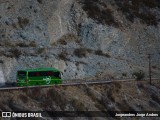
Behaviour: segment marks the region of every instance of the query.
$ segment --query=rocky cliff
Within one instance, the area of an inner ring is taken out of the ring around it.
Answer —
[[[156,0],[149,1],[145,0],[137,1],[139,0],[121,0],[121,3],[117,0],[38,0],[0,0],[0,62],[3,69],[4,76],[7,81],[15,81],[16,71],[20,69],[43,67],[56,67],[64,72],[63,79],[91,79],[95,78],[104,79],[108,77],[121,78],[127,78],[132,77],[132,73],[141,70],[145,73],[145,77],[148,77],[148,61],[147,54],[152,53],[152,76],[157,77],[160,73],[160,46],[159,48],[160,40],[160,2]]]

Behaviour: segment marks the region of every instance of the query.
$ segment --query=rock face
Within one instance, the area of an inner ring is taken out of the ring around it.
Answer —
[[[16,71],[20,69],[43,67],[56,67],[64,72],[63,79],[83,79],[94,78],[105,79],[108,77],[120,78],[124,77],[127,78],[132,77],[133,72],[141,70],[145,73],[145,77],[148,77],[148,61],[147,54],[152,53],[152,73],[153,77],[158,77],[160,74],[160,46],[159,48],[160,40],[160,8],[158,0],[153,0],[151,3],[146,0],[138,1],[131,0],[129,1],[123,0],[120,2],[117,0],[86,0],[29,0],[13,0],[11,1],[0,1],[0,55],[1,53],[0,59],[3,63],[3,70],[6,81],[16,81]]]

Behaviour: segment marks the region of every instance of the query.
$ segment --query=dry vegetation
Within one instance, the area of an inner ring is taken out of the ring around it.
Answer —
[[[118,5],[118,11],[121,11],[124,15],[129,21],[134,22],[134,20],[138,18],[139,19],[141,23],[149,25],[153,25],[157,26],[159,21],[155,14],[152,11],[151,13],[151,9],[155,8],[160,9],[160,2],[157,0],[121,0],[115,0],[111,2],[113,3],[115,2],[115,4],[111,4],[112,5],[114,6],[116,4],[117,7]],[[113,12],[113,11],[108,8],[107,5],[108,4],[107,1],[99,0],[77,0],[80,1],[78,2],[83,4],[83,10],[86,11],[86,12],[88,16],[89,17],[97,21],[97,23],[104,24],[111,26],[117,27],[120,28],[121,24],[116,20],[115,19]]]
[[[158,20],[154,14],[149,10],[152,8],[158,8],[159,10],[160,6],[160,2],[157,0],[151,0],[153,1],[145,0],[124,0],[118,1],[120,0],[115,0],[117,6],[119,7],[118,10],[122,11],[126,17],[126,18],[132,22],[134,22],[134,19],[139,18],[142,23],[149,25],[155,25],[155,27],[158,23]]]
[[[42,4],[43,2],[43,0],[37,0],[38,3]]]
[[[37,54],[41,54],[45,52],[47,50],[44,48],[40,48],[37,50]]]
[[[74,50],[75,57],[76,56],[80,58],[85,57],[87,57],[87,54],[92,52],[92,50],[91,49],[83,48],[78,48]]]
[[[133,81],[129,82],[115,82],[110,84],[96,85],[92,85],[84,86],[86,85],[74,86],[55,86],[51,88],[36,88],[21,90],[6,92],[8,91],[1,91],[0,94],[1,99],[0,100],[0,109],[3,110],[29,110],[27,109],[36,110],[50,110],[55,111],[64,110],[71,111],[69,110],[84,111],[90,110],[94,111],[150,111],[158,111],[160,108],[160,96],[159,94],[160,90],[160,86],[159,88],[160,82],[158,81],[153,81],[153,84],[151,85],[148,84],[148,81]],[[110,112],[107,114],[112,115],[112,113]]]
[[[95,54],[100,56],[111,57],[108,53],[103,53],[103,51],[101,50],[97,50],[96,49]]]
[[[137,80],[141,80],[145,77],[145,73],[141,70],[137,72],[135,72],[132,74]]]
[[[67,61],[65,60],[68,60],[67,55],[68,57],[68,53],[65,51],[63,51],[58,55],[59,59]]]
[[[52,44],[53,45],[57,45],[58,44],[63,45],[67,45],[67,43],[74,41],[74,42],[79,43],[80,43],[79,39],[78,38],[75,34],[71,33],[69,33],[62,36],[62,37]]]
[[[13,48],[9,50],[10,54],[9,52],[8,56],[7,55],[6,53],[7,58],[8,57],[11,57],[19,58],[22,53],[19,49],[15,48]]]
[[[86,10],[86,12],[88,16],[89,17],[97,21],[97,23],[101,24],[105,24],[116,27],[119,27],[119,23],[114,19],[113,13],[108,7],[107,9],[107,4],[106,6],[105,2],[101,2],[98,0],[80,0],[80,3],[84,4],[83,5],[83,7],[82,7],[85,12]]]
[[[4,41],[0,41],[0,46],[5,47],[11,48],[14,47],[36,47],[37,46],[35,41],[25,42],[23,41],[22,43],[21,41],[17,42],[6,40]]]
[[[29,19],[27,18],[18,17],[18,23],[21,28],[22,28],[26,27],[29,23]]]

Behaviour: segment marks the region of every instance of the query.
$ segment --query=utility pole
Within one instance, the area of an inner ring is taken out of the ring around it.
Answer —
[[[151,86],[151,54],[148,54],[149,62],[149,72],[150,84]]]

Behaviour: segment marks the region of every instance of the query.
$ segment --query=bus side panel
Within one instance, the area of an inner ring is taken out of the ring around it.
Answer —
[[[43,76],[35,77],[37,76],[33,77],[28,77],[28,85],[30,86],[41,85],[45,85],[46,84],[44,80],[43,81]]]
[[[62,80],[59,78],[57,78],[53,76],[51,78],[51,84],[62,84]]]

